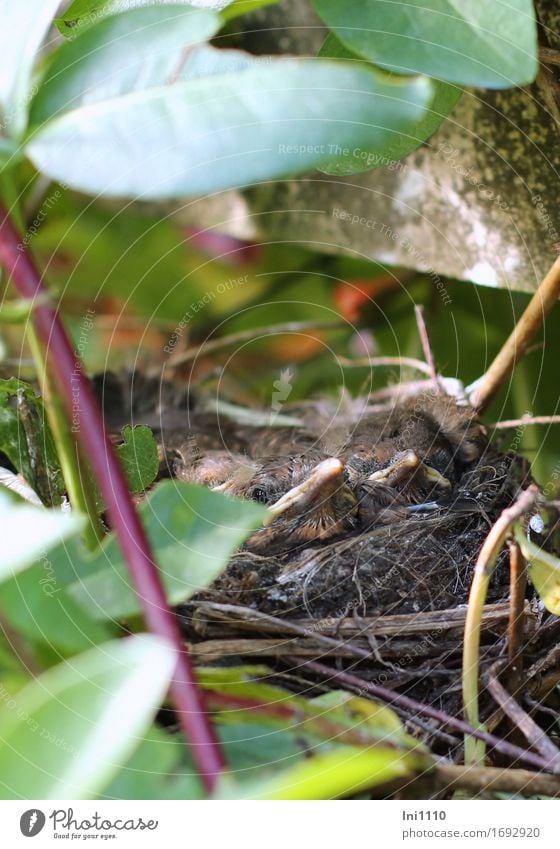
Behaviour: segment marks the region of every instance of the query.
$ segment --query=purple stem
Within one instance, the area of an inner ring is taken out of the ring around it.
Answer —
[[[72,430],[83,453],[88,459],[103,497],[125,561],[128,567],[150,631],[168,640],[177,651],[177,663],[170,686],[170,693],[182,727],[190,744],[198,770],[208,792],[212,792],[224,765],[220,749],[207,713],[203,697],[195,681],[192,664],[175,619],[169,608],[159,574],[151,553],[150,545],[131,498],[123,471],[105,431],[104,422],[88,380],[84,375],[56,310],[48,304],[38,302],[33,312],[33,322],[39,338],[51,355],[50,369],[73,425]],[[48,293],[30,256],[23,245],[4,205],[0,202],[0,260],[15,287],[23,298],[33,302]]]

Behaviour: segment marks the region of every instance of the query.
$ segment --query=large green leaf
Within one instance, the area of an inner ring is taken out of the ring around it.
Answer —
[[[23,3],[14,4],[13,0],[0,0],[0,83],[1,133],[15,138],[25,129],[26,115],[31,92],[31,78],[35,56],[43,40],[58,6],[61,0],[27,0]]]
[[[433,134],[454,108],[462,93],[462,88],[437,80],[433,80],[434,96],[429,108],[418,122],[410,125],[402,132],[394,132],[385,145],[376,147],[366,146],[350,150],[340,155],[329,164],[321,168],[326,174],[343,175],[361,172],[383,166],[398,167],[398,161],[417,148]],[[321,57],[346,59],[355,62],[364,61],[354,54],[331,32],[318,52]]]
[[[93,620],[85,609],[70,597],[65,587],[58,582],[52,570],[48,554],[44,554],[36,565],[0,585],[0,610],[4,619],[15,630],[29,640],[40,654],[48,659],[49,664],[67,656],[80,652],[117,635],[117,627],[111,623]]]
[[[112,781],[104,790],[102,799],[143,799],[188,800],[204,798],[204,790],[193,764],[184,765],[186,750],[184,739],[181,735],[172,735],[157,726],[152,726],[131,757]]]
[[[63,513],[57,510],[50,510],[14,500],[0,487],[0,583],[32,565],[40,555],[45,554],[51,548],[79,532],[85,524],[85,518],[77,513]]]
[[[0,607],[4,620],[36,646],[40,646],[56,657],[82,651],[94,644],[111,638],[114,634],[109,623],[96,621],[73,599],[55,575],[50,558],[50,549],[76,537],[85,525],[85,517],[77,513],[64,513],[33,506],[12,498],[0,488]]]
[[[201,486],[164,480],[149,496],[140,509],[170,603],[178,604],[209,585],[224,569],[233,551],[268,515],[266,508],[254,503],[231,498]],[[115,537],[111,535],[98,552],[88,559],[78,544],[73,541],[51,553],[50,558],[55,575],[71,596],[98,620],[126,618],[140,613],[141,609]],[[82,561],[82,570],[77,572],[73,564]]]
[[[340,147],[382,147],[398,132],[422,119],[433,98],[433,86],[427,78],[395,78],[369,68],[352,68],[347,63],[318,59],[262,59],[207,49],[201,62],[196,51],[188,57],[180,79],[173,85],[128,93],[97,103],[80,106],[34,130],[25,149],[35,165],[48,175],[82,191],[97,194],[154,198],[202,194],[306,170],[330,162]],[[208,76],[199,77],[203,68]]]
[[[31,799],[84,799],[101,791],[134,750],[138,737],[145,731],[166,691],[175,662],[174,652],[169,645],[158,638],[142,635],[106,643],[48,671],[17,694],[14,699],[0,707],[0,757],[2,771],[0,795],[4,798]]]
[[[52,57],[38,92],[32,104],[30,122],[37,124],[62,113],[133,92],[170,84],[182,66],[183,53],[188,46],[211,37],[219,28],[221,22],[219,16],[211,12],[178,5],[158,5],[153,8],[142,8],[105,18],[72,41],[62,44]]]
[[[253,783],[240,788],[239,797],[244,799],[305,800],[330,799],[355,794],[366,789],[385,784],[396,778],[412,777],[421,766],[420,760],[414,755],[400,753],[386,747],[368,749],[341,746],[329,752],[321,753],[301,761],[276,775],[264,780],[260,778]],[[235,798],[234,787],[226,779],[218,793],[223,798]]]
[[[318,698],[308,699],[267,683],[272,672],[264,666],[252,666],[197,669],[197,679],[206,691],[207,702],[214,715],[216,732],[222,745],[228,769],[228,780],[221,789],[222,796],[234,798],[266,795],[275,798],[292,793],[294,798],[322,798],[355,792],[362,787],[385,783],[390,777],[411,775],[419,769],[430,770],[433,762],[426,750],[404,730],[401,722],[391,709],[343,691],[334,691]],[[127,764],[103,794],[110,798],[175,798],[196,799],[202,796],[191,755],[176,736],[152,727]],[[260,711],[218,700],[224,696],[240,697],[262,706]],[[339,764],[343,772],[338,777],[330,772],[330,764]],[[368,753],[368,758],[354,760],[360,753]]]
[[[424,73],[439,79],[466,85],[506,88],[531,82],[538,72],[535,12],[531,0],[417,0],[409,0],[405,3],[383,0],[314,0],[315,9],[349,49],[385,68],[400,73]]]

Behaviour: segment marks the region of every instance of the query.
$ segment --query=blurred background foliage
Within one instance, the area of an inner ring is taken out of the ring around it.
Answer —
[[[529,299],[527,294],[476,286],[463,281],[443,280],[448,297],[445,302],[428,274],[388,267],[358,257],[328,255],[311,250],[303,243],[246,243],[210,230],[198,232],[137,203],[95,202],[32,173],[27,163],[13,176],[15,193],[21,194],[20,210],[29,227],[47,198],[55,199],[29,244],[53,292],[60,298],[68,326],[78,342],[85,313],[92,310],[93,327],[81,352],[91,373],[109,369],[162,367],[168,357],[164,349],[180,321],[187,320],[174,353],[211,339],[279,323],[296,321],[339,322],[340,327],[285,334],[256,334],[254,338],[205,356],[203,347],[194,361],[177,369],[178,378],[242,403],[268,406],[279,371],[290,366],[294,374],[289,400],[340,393],[342,388],[354,395],[382,387],[388,382],[421,377],[407,369],[345,366],[338,358],[384,355],[422,357],[413,305],[424,304],[431,343],[440,374],[469,384],[482,374],[510,332]],[[489,421],[558,412],[556,364],[560,351],[560,341],[553,329],[560,310],[556,306],[532,350],[485,417]],[[504,447],[514,447],[531,457],[539,482],[546,484],[557,462],[555,427],[529,427],[520,432],[513,430],[500,434]],[[4,372],[18,355],[19,331],[4,324],[2,331],[7,346]]]

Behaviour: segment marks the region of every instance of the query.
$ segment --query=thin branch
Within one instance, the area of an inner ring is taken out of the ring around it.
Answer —
[[[320,330],[336,330],[345,327],[344,323],[340,321],[300,321],[298,322],[289,322],[255,328],[230,334],[210,341],[206,341],[185,351],[172,354],[165,363],[165,368],[175,368],[198,358],[237,344],[262,337],[268,338],[270,336]]]
[[[510,604],[507,645],[508,651],[508,665],[509,679],[513,692],[517,690],[523,665],[522,648],[523,644],[525,617],[525,593],[527,581],[526,565],[518,544],[510,540],[509,545],[510,573]]]
[[[554,65],[560,65],[560,51],[553,48],[543,46],[539,46],[538,53],[539,59],[543,64]]]
[[[425,358],[433,384],[434,394],[441,395],[442,391],[438,376],[426,326],[424,315],[424,309],[422,305],[415,305],[415,316],[421,342]]]
[[[515,727],[523,734],[530,746],[540,753],[542,757],[554,765],[553,771],[560,774],[560,752],[543,730],[506,690],[497,677],[498,670],[504,665],[502,661],[498,661],[488,670],[484,677],[484,681],[487,689],[505,715],[509,718]]]
[[[437,763],[435,770],[435,776],[436,782],[442,790],[452,790],[460,788],[470,790],[474,795],[490,791],[533,796],[540,795],[554,797],[560,796],[560,778],[520,769],[505,769],[490,767],[467,767]]]
[[[386,367],[397,366],[401,367],[406,366],[412,368],[425,374],[431,376],[431,372],[429,366],[422,361],[414,358],[408,357],[386,356],[372,357],[348,358],[340,356],[336,359],[343,367]]]
[[[542,416],[524,416],[520,419],[506,420],[499,422],[495,422],[486,426],[489,428],[500,429],[512,429],[529,425],[560,424],[560,415],[546,415]]]
[[[480,644],[482,616],[490,579],[498,557],[513,524],[532,507],[539,494],[538,486],[531,485],[522,492],[514,504],[503,511],[491,529],[482,547],[476,563],[469,597],[465,627],[463,654],[463,673],[462,677],[464,710],[466,718],[474,728],[479,728],[478,684],[480,660]],[[481,765],[484,758],[484,748],[477,742],[467,739],[465,743],[465,761],[471,765]]]
[[[387,704],[432,718],[439,722],[464,734],[470,735],[484,742],[499,752],[515,761],[522,760],[542,770],[553,771],[553,766],[548,761],[533,753],[499,738],[479,728],[474,728],[466,722],[387,688],[361,678],[353,674],[331,668],[315,661],[307,660],[302,662],[300,658],[289,658],[292,665],[298,668],[304,667],[317,674],[338,681],[351,691],[363,696],[372,696]]]
[[[106,436],[103,419],[95,400],[91,387],[76,358],[59,316],[48,303],[39,303],[34,311],[33,320],[38,337],[51,357],[50,372],[69,416],[76,420],[73,430],[83,452],[90,460],[93,471],[106,505],[125,561],[130,571],[149,630],[171,642],[177,653],[177,662],[170,688],[180,722],[192,746],[193,756],[207,789],[212,790],[223,767],[221,753],[206,713],[203,697],[196,684],[190,659],[185,649],[177,622],[168,606],[158,570],[153,559],[150,545],[131,498],[123,471],[110,441]],[[0,261],[21,296],[35,302],[47,292],[29,254],[24,248],[4,205],[0,204]]]
[[[486,410],[526,352],[538,331],[560,296],[560,256],[554,262],[532,298],[511,334],[486,372],[473,386],[469,399],[472,406],[479,412]]]

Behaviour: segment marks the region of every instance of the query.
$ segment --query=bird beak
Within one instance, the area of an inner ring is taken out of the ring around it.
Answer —
[[[319,498],[323,500],[328,499],[341,483],[341,479],[344,467],[341,461],[336,458],[328,458],[318,464],[304,482],[292,488],[277,501],[268,508],[273,517],[279,516],[294,508],[301,512]]]
[[[445,489],[451,489],[451,482],[447,478],[432,467],[422,463],[422,469],[425,479],[433,484]]]
[[[387,481],[390,485],[394,485],[410,477],[411,475],[421,464],[419,457],[412,451],[408,451],[393,463],[385,468],[373,473],[368,477],[368,481],[375,482],[382,482]]]
[[[403,456],[387,467],[371,474],[368,478],[368,481],[375,482],[386,482],[392,486],[401,483],[412,476],[418,469],[424,480],[445,489],[451,489],[451,484],[449,480],[435,469],[421,461],[414,451],[407,451]]]

